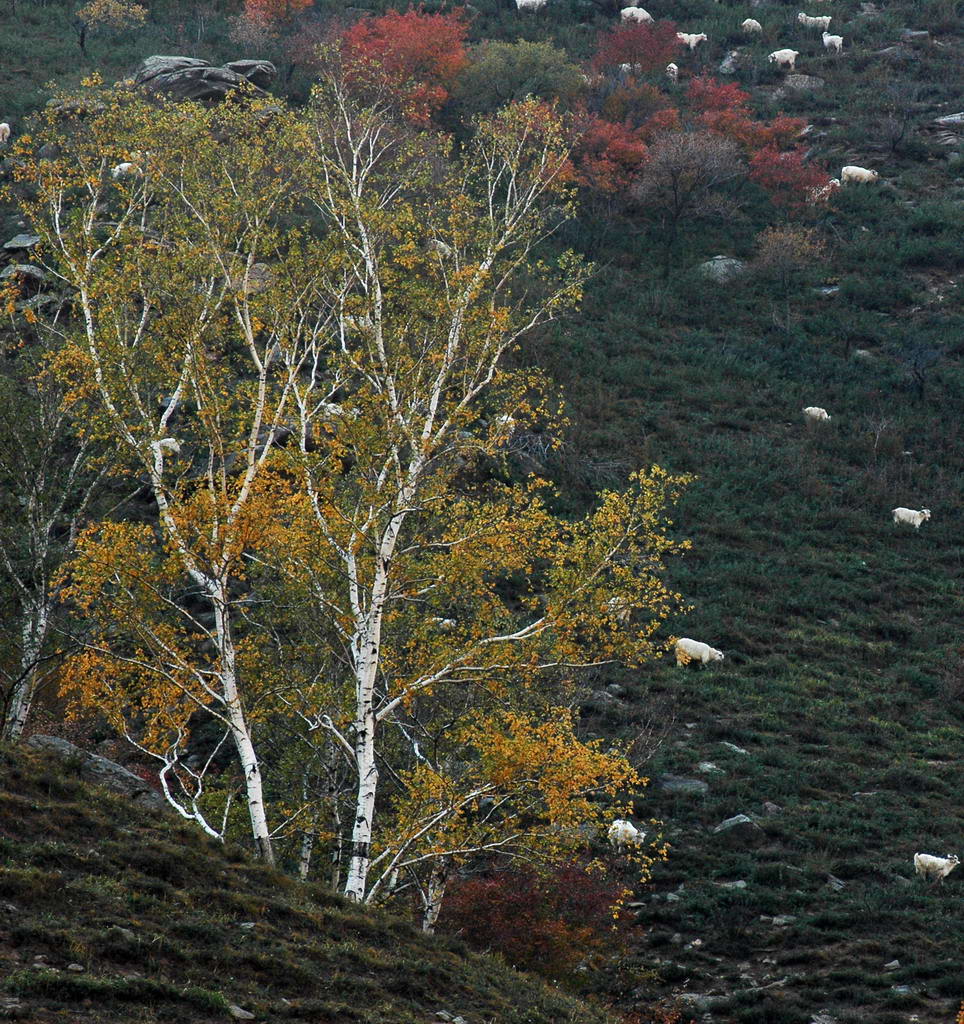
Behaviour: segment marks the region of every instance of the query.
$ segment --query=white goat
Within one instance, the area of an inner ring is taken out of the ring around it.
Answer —
[[[11,133],[11,127],[9,123],[5,122],[0,122],[0,144],[4,144],[9,141]]]
[[[823,44],[826,49],[838,54],[842,52],[844,39],[841,35],[832,35],[825,31],[822,35]]]
[[[705,33],[701,33],[695,34],[691,33],[677,32],[677,39],[685,45],[693,52],[699,43],[707,41],[707,37]]]
[[[879,177],[879,173],[875,170],[871,170],[854,165],[843,166],[841,173],[841,184],[846,185],[852,183],[872,183],[877,181]]]
[[[620,14],[622,22],[652,23],[654,19],[645,9],[635,6],[630,6],[622,9]]]
[[[679,70],[678,66],[674,63],[669,63],[666,67],[665,72],[668,79],[671,83],[675,84],[678,82]]]
[[[802,411],[805,417],[810,420],[816,422],[826,422],[830,421],[831,417],[822,407],[805,407]]]
[[[617,819],[612,822],[607,832],[608,839],[615,850],[621,854],[627,846],[642,845],[646,835],[644,831],[637,829],[630,821],[623,819]]]
[[[724,661],[724,654],[720,651],[711,647],[705,643],[684,637],[677,640],[675,647],[676,662],[678,666],[684,666],[693,661],[699,661],[703,667],[713,661]]]
[[[916,873],[926,879],[930,879],[935,883],[943,884],[944,878],[961,862],[956,854],[943,857],[919,853],[914,854],[914,865]]]
[[[903,507],[899,507],[892,510],[893,521],[894,525],[902,524],[911,525],[916,529],[919,530],[921,524],[931,518],[931,511],[928,509],[914,510]]]
[[[547,0],[516,0],[516,4],[517,10],[521,11],[525,10],[532,11],[540,11],[546,4]]]
[[[741,27],[746,34],[762,34],[763,28],[760,22],[751,18],[747,18],[741,23]]]
[[[813,17],[809,16],[803,12],[799,12],[797,16],[797,21],[803,26],[807,28],[815,28],[825,32],[829,29],[830,23],[832,19],[830,16],[821,16]]]
[[[784,68],[795,69],[795,60],[799,55],[799,51],[785,48],[770,53],[767,58],[769,63],[777,63],[779,67]]]
[[[112,178],[116,180],[125,177],[142,174],[141,168],[136,164],[132,162],[121,162],[112,169],[111,174]]]

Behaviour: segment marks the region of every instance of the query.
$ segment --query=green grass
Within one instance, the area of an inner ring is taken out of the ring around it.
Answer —
[[[264,1020],[401,1024],[431,1020],[441,1008],[475,1022],[604,1024],[606,1014],[465,948],[455,940],[429,939],[398,918],[350,905],[319,886],[304,886],[249,860],[240,851],[209,841],[193,828],[172,819],[148,817],[119,798],[80,784],[69,769],[24,751],[0,747],[0,994],[18,998],[30,1020],[120,1022],[228,1020],[227,1005],[238,1004]],[[250,920],[256,925],[248,931],[238,926]],[[67,971],[69,964],[80,964],[82,972]]]

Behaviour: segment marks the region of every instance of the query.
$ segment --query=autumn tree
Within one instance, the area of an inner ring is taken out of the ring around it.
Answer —
[[[405,14],[391,10],[380,16],[362,18],[344,32],[340,40],[340,51],[349,82],[369,96],[394,95],[396,103],[415,124],[427,124],[449,97],[456,81],[468,62],[465,41],[467,27],[461,10],[444,13],[427,13],[419,8],[410,8]]]
[[[650,147],[649,156],[635,193],[638,201],[659,214],[664,224],[664,276],[668,276],[672,257],[681,224],[685,218],[705,216],[714,210],[722,190],[745,175],[746,169],[736,143],[710,130],[697,131],[670,131],[657,136]]]
[[[144,481],[151,502],[139,517],[110,519],[80,537],[68,592],[90,628],[89,646],[72,664],[72,680],[81,699],[103,709],[118,727],[160,760],[167,795],[180,812],[216,835],[224,831],[206,818],[201,779],[189,774],[183,759],[192,715],[211,716],[234,751],[255,845],[264,858],[272,860],[271,832],[255,735],[264,680],[245,620],[247,558],[270,528],[277,500],[268,475],[274,445],[282,436],[294,379],[305,365],[317,367],[320,332],[328,314],[313,285],[314,241],[281,222],[293,212],[303,191],[299,168],[306,136],[290,116],[258,104],[203,107],[147,104],[136,97],[95,93],[82,120],[49,110],[22,144],[18,188],[23,210],[42,238],[41,257],[46,270],[70,290],[70,315],[57,365],[84,438],[114,445],[130,472]],[[39,160],[33,150],[38,137],[59,147],[56,159]],[[112,165],[136,159],[140,173],[114,180]]]
[[[775,204],[793,214],[804,210],[813,195],[821,189],[826,189],[830,180],[826,172],[814,165],[806,162],[804,153],[799,147],[782,152],[774,146],[769,146],[754,154],[749,163],[749,178],[767,191]]]
[[[640,132],[620,123],[614,123],[593,115],[576,118],[575,127],[576,139],[573,148],[572,160],[576,171],[576,181],[585,188],[605,196],[623,195],[628,198],[629,192],[648,156],[648,148],[642,140]]]
[[[675,22],[661,20],[653,23],[623,23],[602,32],[598,35],[596,52],[592,59],[592,65],[595,70],[601,72],[611,71],[625,65],[633,75],[641,75],[664,70],[666,66],[679,52],[682,45],[678,39]]]
[[[381,104],[362,103],[332,74],[313,112],[322,176],[308,194],[344,256],[335,282],[346,289],[337,350],[330,363],[342,384],[327,424],[311,423],[312,397],[294,385],[300,423],[297,458],[308,509],[293,519],[280,560],[293,580],[304,574],[340,665],[338,704],[317,714],[310,728],[332,735],[356,778],[343,891],[354,900],[369,901],[390,892],[406,876],[424,892],[425,920],[431,924],[444,891],[447,866],[480,849],[513,851],[586,841],[578,826],[602,813],[591,792],[614,794],[630,777],[624,758],[578,739],[559,708],[568,681],[579,667],[615,659],[642,660],[656,653],[655,631],[676,600],[661,579],[662,559],[675,548],[662,521],[682,482],[657,471],[637,477],[625,494],[607,494],[584,520],[568,522],[552,514],[548,486],[536,480],[514,484],[493,473],[514,431],[551,418],[538,375],[508,372],[504,359],[524,335],[577,301],[584,272],[572,254],[536,259],[536,248],[571,209],[565,129],[551,108],[529,99],[480,122],[459,160],[428,149],[426,135],[407,136],[388,98]],[[638,615],[631,629],[619,629],[611,601]],[[478,801],[488,798],[498,810],[478,817]]]
[[[73,24],[81,51],[87,56],[86,44],[89,35],[97,31],[108,30],[118,32],[143,24],[147,17],[147,8],[131,0],[88,0],[88,2],[77,10]]]

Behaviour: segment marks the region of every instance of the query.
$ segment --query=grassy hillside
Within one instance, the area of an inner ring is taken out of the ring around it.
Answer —
[[[706,795],[673,795],[654,784],[637,803],[640,818],[662,817],[674,846],[669,860],[634,897],[631,952],[586,983],[629,1009],[683,993],[692,1016],[727,1022],[804,1024],[825,1007],[841,1022],[947,1024],[963,996],[964,868],[933,889],[913,877],[913,852],[964,854],[961,759],[964,754],[964,284],[964,136],[934,132],[933,119],[964,107],[964,21],[953,0],[895,0],[873,11],[857,0],[810,4],[650,0],[647,9],[711,38],[683,68],[712,70],[737,45],[754,59],[738,77],[762,115],[781,111],[809,118],[814,159],[835,172],[847,162],[880,169],[880,187],[846,191],[811,219],[829,244],[825,260],[784,299],[752,265],[758,232],[780,216],[749,193],[727,215],[702,220],[684,235],[668,282],[659,274],[657,218],[594,215],[567,227],[565,242],[588,253],[598,266],[580,314],[534,341],[527,357],[548,368],[568,398],[575,429],[554,471],[574,508],[640,463],[698,474],[677,516],[678,532],[694,540],[694,550],[672,566],[673,581],[694,607],[670,629],[724,649],[727,661],[707,671],[677,669],[669,660],[638,673],[600,674],[586,717],[607,735],[627,735],[649,721],[669,729],[647,772],[703,780]],[[78,1019],[77,1004],[91,998],[90,1019],[214,1019],[225,1016],[221,997],[274,1019],[428,1021],[441,1008],[474,1020],[593,1020],[593,1015],[453,947],[425,941],[390,919],[364,917],[317,888],[303,904],[301,889],[178,828],[157,839],[143,820],[118,829],[111,802],[87,803],[78,784],[6,753],[3,771],[19,777],[3,804],[3,898],[20,960],[1,944],[7,988],[50,1019]],[[222,13],[212,12],[201,35],[196,12],[181,19],[186,29],[151,24],[115,46],[96,39],[83,63],[60,6],[1,11],[0,120],[37,106],[51,77],[73,82],[98,63],[117,78],[147,53],[174,49],[207,57],[237,56]],[[586,57],[605,19],[577,0],[551,0],[552,17],[521,18],[495,0],[475,0],[474,37],[553,39],[575,58]],[[825,80],[816,90],[779,94],[782,75],[764,62],[767,51],[785,44],[801,50],[800,70]],[[840,60],[793,24],[797,10],[825,13],[848,42]],[[693,268],[718,253],[748,260],[747,274],[724,287],[705,280]],[[760,831],[728,842],[711,829],[739,812],[754,816]],[[898,504],[934,511],[920,531],[892,526],[889,510]],[[85,973],[51,975],[31,965],[37,952],[57,967],[79,961]],[[764,22],[765,39],[746,44],[738,25],[748,14]],[[832,422],[811,428],[799,413],[806,404],[828,408]],[[901,41],[905,29],[930,31],[929,40]],[[110,927],[132,928],[134,944]]]
[[[0,750],[0,1015],[38,1022],[218,1021],[231,1019],[229,1006],[238,1006],[261,1020],[335,1024],[357,1022],[412,1024],[440,1020],[439,1010],[473,1023],[490,1022],[601,1024],[609,1018],[452,941],[428,939],[397,918],[361,910],[317,886],[305,887],[252,861],[242,852],[208,841],[193,826],[149,817],[124,799],[83,785],[69,768],[24,751]]]

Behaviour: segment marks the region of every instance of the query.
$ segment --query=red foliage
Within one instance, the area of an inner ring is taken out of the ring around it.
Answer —
[[[747,151],[752,152],[769,147],[785,145],[801,131],[806,122],[801,119],[787,117],[782,115],[769,124],[754,119],[748,106],[749,94],[740,89],[735,83],[722,83],[711,77],[701,76],[690,81],[687,93],[687,99],[698,123],[708,129],[735,141]]]
[[[645,142],[649,143],[657,136],[665,132],[677,130],[680,125],[680,114],[676,108],[668,107],[652,115],[639,129],[640,136]]]
[[[596,875],[590,875],[577,863],[559,868],[549,879],[542,878],[530,869],[514,869],[491,877],[473,879],[453,885],[446,898],[441,917],[441,928],[450,933],[458,933],[475,949],[500,951],[515,967],[532,970],[556,979],[569,973],[590,953],[613,942],[611,908],[617,899],[619,887]]]
[[[575,180],[579,185],[607,195],[615,194],[627,188],[648,157],[648,151],[638,131],[621,124],[609,122],[594,115],[588,115],[577,123],[578,136],[573,146],[572,159],[575,169]]]
[[[341,39],[341,50],[349,73],[369,80],[370,72],[375,72],[397,93],[407,116],[416,123],[426,124],[449,97],[451,86],[468,62],[464,41],[468,30],[461,8],[445,14],[430,14],[412,7],[405,13],[390,11],[379,17],[364,17],[345,31]]]
[[[657,70],[662,71],[678,52],[681,44],[676,35],[676,25],[669,21],[659,21],[652,24],[642,23],[622,24],[600,33],[597,40],[597,50],[592,62],[593,69],[601,72],[628,63],[636,73],[647,73]]]
[[[829,176],[817,167],[803,163],[803,151],[799,148],[781,153],[775,146],[769,146],[754,154],[750,161],[749,177],[769,193],[774,203],[793,211],[798,211],[804,207],[814,190],[825,188],[829,182]]]

